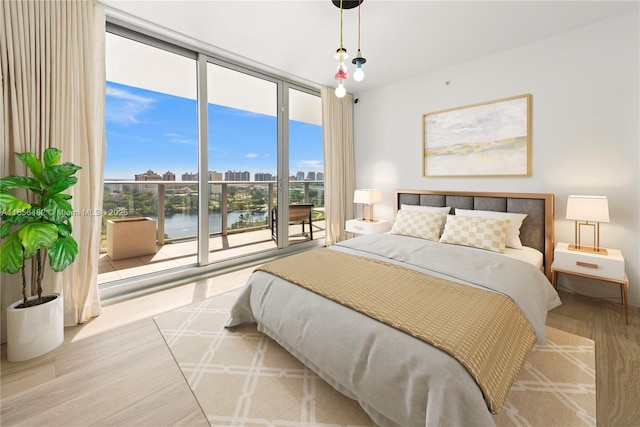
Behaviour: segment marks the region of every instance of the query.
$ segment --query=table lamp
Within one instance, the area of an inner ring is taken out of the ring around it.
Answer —
[[[362,221],[374,222],[378,221],[373,218],[373,204],[378,203],[382,201],[382,194],[380,190],[372,189],[364,189],[360,190],[355,190],[354,194],[354,198],[353,202],[356,203],[363,204],[362,213]],[[369,218],[366,218],[366,208],[369,207]]]
[[[569,250],[574,250],[602,254],[607,256],[607,250],[600,247],[600,222],[609,222],[608,200],[606,196],[597,196],[569,195],[567,205],[566,219],[575,220],[575,243],[569,246]],[[581,226],[593,227],[593,238],[594,246],[583,245],[581,242]]]

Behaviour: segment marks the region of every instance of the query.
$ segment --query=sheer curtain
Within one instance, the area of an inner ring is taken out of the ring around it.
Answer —
[[[326,245],[329,246],[342,240],[346,239],[345,222],[349,219],[354,218],[355,212],[353,201],[355,185],[353,138],[353,97],[349,94],[342,98],[336,98],[333,88],[322,88],[321,92],[322,102],[322,110],[324,157],[326,236]]]
[[[78,242],[80,252],[74,263],[59,275],[47,270],[45,292],[63,292],[65,308],[65,326],[81,323],[101,313],[97,282],[98,261],[100,245],[103,168],[105,152],[104,109],[105,95],[105,18],[103,6],[89,0],[57,1],[3,1],[0,5],[0,57],[2,77],[0,143],[2,150],[0,161],[2,175],[25,174],[25,167],[14,157],[15,152],[31,151],[40,156],[48,146],[62,149],[62,161],[73,162],[83,168],[77,173],[78,184],[71,188],[72,204],[77,213],[73,220],[73,236]],[[7,291],[3,290],[3,309],[19,297],[5,302]],[[3,275],[2,281],[11,282],[17,278]]]

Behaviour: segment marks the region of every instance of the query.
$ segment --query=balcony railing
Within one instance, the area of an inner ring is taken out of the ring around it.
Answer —
[[[156,243],[161,246],[171,241],[197,239],[198,204],[202,202],[208,203],[209,220],[209,236],[220,235],[270,228],[272,219],[270,214],[276,202],[276,181],[208,181],[209,191],[208,197],[201,201],[197,189],[198,181],[104,181],[103,237],[106,237],[106,220],[141,217],[151,217],[157,220],[157,234]],[[289,181],[289,203],[314,203],[314,220],[324,220],[324,181]],[[106,251],[106,239],[103,238],[102,250]]]

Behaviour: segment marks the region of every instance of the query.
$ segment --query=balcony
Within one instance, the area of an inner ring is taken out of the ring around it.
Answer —
[[[197,261],[198,197],[196,181],[104,181],[105,194],[102,215],[102,236],[98,283],[102,284],[184,266],[195,265]],[[276,182],[245,182],[209,181],[208,213],[209,237],[209,264],[277,248],[271,234],[271,213],[276,201]],[[156,221],[156,253],[115,260],[107,256],[107,221],[117,219],[149,217]],[[312,223],[314,241],[325,237],[324,200],[324,181],[289,181],[289,199],[291,203],[314,203]],[[289,244],[307,241],[310,236],[301,234],[301,225],[289,225]]]

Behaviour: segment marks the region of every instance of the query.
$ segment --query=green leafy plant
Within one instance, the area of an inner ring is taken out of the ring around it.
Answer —
[[[56,272],[62,271],[74,261],[78,253],[78,244],[72,236],[71,218],[73,210],[69,200],[73,197],[62,192],[77,183],[77,178],[73,175],[82,168],[69,162],[60,164],[61,150],[54,148],[47,148],[41,161],[34,153],[15,153],[16,157],[29,168],[33,176],[10,176],[0,179],[0,238],[5,239],[0,248],[0,271],[12,274],[22,272],[22,287],[23,303],[18,308],[41,304],[47,301],[42,296],[42,282],[44,274],[44,264],[48,256],[51,269]],[[28,301],[27,294],[26,261],[35,257],[37,268],[31,273],[35,275],[35,284],[31,294],[37,293],[37,299]],[[35,202],[29,203],[8,190],[22,189],[34,194]]]

